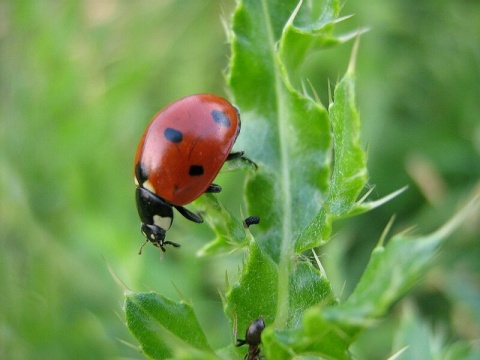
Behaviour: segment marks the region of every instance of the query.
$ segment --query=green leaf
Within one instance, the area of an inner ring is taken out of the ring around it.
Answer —
[[[271,328],[266,328],[262,337],[264,345],[264,351],[268,358],[277,359],[290,359],[296,355],[314,355],[319,356],[323,359],[334,359],[339,360],[346,359],[350,359],[348,348],[351,341],[351,337],[347,336],[340,327],[325,320],[318,311],[319,307],[305,311],[305,314],[302,326],[294,329],[274,330]]]
[[[308,52],[350,39],[353,33],[338,37],[333,36],[334,26],[338,21],[339,1],[314,2],[263,0],[240,0],[233,17],[232,54],[228,78],[235,104],[240,108],[243,129],[236,146],[247,151],[248,160],[239,159],[222,170],[256,169],[248,173],[245,187],[247,213],[260,216],[261,222],[249,232],[238,218],[229,213],[211,193],[201,197],[196,203],[205,213],[205,218],[216,234],[216,239],[201,250],[199,254],[219,254],[245,247],[246,257],[237,280],[230,286],[231,273],[227,278],[227,291],[223,299],[225,313],[241,335],[252,321],[262,315],[267,325],[262,335],[262,354],[271,359],[289,359],[295,356],[317,356],[327,359],[351,359],[349,347],[363,330],[380,318],[425,272],[447,237],[478,204],[478,193],[471,203],[446,225],[431,235],[409,238],[402,234],[396,236],[384,247],[382,236],[359,283],[346,302],[339,305],[316,254],[317,265],[305,256],[305,251],[326,243],[331,235],[333,221],[367,211],[396,196],[402,189],[377,201],[365,202],[368,195],[358,199],[367,181],[366,156],[359,139],[360,123],[355,103],[355,63],[359,40],[355,43],[347,71],[334,88],[327,111],[318,98],[312,85],[312,94],[295,86],[292,79]],[[185,358],[244,357],[246,348],[237,348],[233,343],[213,354],[189,304],[175,302],[153,294],[127,295],[127,322],[148,356],[159,358],[174,357]]]
[[[460,359],[465,360],[475,360],[480,358],[480,351],[474,342],[471,343],[466,341],[459,341],[445,348],[442,360],[456,360]]]
[[[362,214],[383,205],[405,191],[408,187],[406,186],[389,194],[377,200],[371,201],[365,201],[365,200],[371,192],[373,188],[368,191],[351,209],[348,213],[343,215],[342,218],[358,215]]]
[[[354,326],[367,326],[372,319],[382,317],[394,302],[410,289],[426,271],[442,246],[454,230],[460,226],[466,217],[479,212],[480,193],[478,190],[466,205],[448,222],[432,234],[424,236],[409,237],[403,234],[395,235],[385,247],[380,242],[372,253],[370,260],[361,278],[354,291],[346,301],[338,306],[326,309],[325,314],[326,318]]]
[[[292,15],[295,9],[304,30],[308,32],[307,14],[311,3],[300,3],[296,0],[277,1],[267,0],[246,0],[239,3],[234,15],[231,65],[228,79],[236,105],[240,108],[243,128],[236,147],[247,150],[246,156],[254,161],[257,170],[247,174],[246,192],[247,213],[260,216],[262,222],[255,226],[254,237],[211,195],[202,196],[195,204],[205,211],[205,218],[217,235],[214,241],[201,250],[200,254],[216,254],[248,245],[248,258],[236,283],[229,288],[225,297],[225,311],[232,321],[238,318],[238,329],[246,329],[251,322],[259,316],[263,316],[267,324],[276,328],[295,327],[303,322],[303,310],[318,303],[333,304],[335,300],[326,276],[303,258],[299,258],[297,242],[302,232],[320,211],[330,189],[332,137],[329,113],[317,98],[293,88],[277,45],[283,41],[283,51],[294,46],[295,38],[285,39],[286,30],[294,19]],[[175,331],[159,320],[169,311],[161,306],[156,311],[138,313],[134,319],[142,319],[146,326],[131,327],[146,353],[154,354],[154,348],[162,356],[172,356],[171,339],[188,343],[192,339],[184,333]],[[332,15],[338,13],[338,1],[316,8]],[[325,17],[318,13],[311,18],[311,34]],[[244,354],[244,349],[233,349],[233,344],[223,352]],[[252,163],[234,164],[233,168],[253,168]],[[174,309],[179,305],[159,297],[159,302],[170,304]],[[206,350],[195,343],[189,346],[198,350]],[[127,318],[135,312],[127,307]],[[187,324],[192,321],[197,319],[187,317]],[[164,342],[165,335],[170,339]]]
[[[338,22],[338,17],[340,9],[340,3],[336,0],[330,0],[328,1],[304,2],[300,1],[288,20],[282,37],[279,46],[279,52],[281,60],[285,67],[289,72],[297,69],[302,63],[307,54],[312,50],[318,50],[335,45],[347,40],[332,35],[334,23]]]
[[[171,358],[178,349],[183,349],[190,353],[205,354],[201,357],[210,356],[213,354],[201,327],[200,326],[191,305],[183,301],[177,303],[160,295],[153,293],[138,293],[126,292],[125,306],[127,325],[130,330],[140,343],[142,351],[149,357],[153,359],[162,359]]]
[[[474,345],[463,341],[452,342],[445,338],[443,331],[435,331],[427,321],[421,318],[421,316],[412,304],[408,303],[403,308],[401,321],[395,332],[394,346],[395,350],[404,347],[406,348],[401,358],[403,360],[428,359],[441,359],[445,360],[466,359],[478,359],[480,354],[480,350],[475,349]]]
[[[411,359],[430,359],[434,358],[434,349],[431,348],[431,341],[433,337],[428,328],[427,324],[419,319],[419,314],[415,314],[415,311],[409,306],[405,306],[400,324],[395,334],[394,349],[399,349],[407,346],[402,358],[406,360]]]
[[[228,253],[237,249],[247,244],[248,240],[246,237],[245,224],[238,220],[238,216],[233,216],[218,200],[213,194],[206,193],[195,201],[196,206],[202,213],[205,221],[215,233],[216,236],[214,240],[208,243],[201,249],[197,253],[198,256],[210,256]],[[226,162],[222,168],[221,172],[228,172],[245,170],[256,171],[257,165],[246,157],[239,157]]]
[[[277,42],[283,40],[284,29],[298,1],[285,1],[280,5],[274,1],[242,1],[234,14],[231,69],[228,79],[237,105],[241,111],[244,126],[238,141],[241,148],[247,149],[247,154],[259,167],[257,172],[247,177],[247,212],[259,215],[263,222],[256,229],[256,237],[262,248],[277,264],[281,258],[293,253],[296,239],[304,228],[319,210],[324,200],[330,174],[330,127],[327,112],[323,106],[308,95],[296,91],[290,83],[277,49]]]
[[[334,91],[333,100],[329,107],[329,113],[332,126],[334,161],[332,175],[326,201],[318,214],[302,235],[297,244],[297,251],[302,251],[326,243],[329,239],[331,232],[331,225],[334,220],[342,217],[351,212],[361,191],[367,182],[366,156],[359,139],[360,131],[360,125],[359,116],[355,104],[355,78],[354,74],[356,55],[358,44],[357,40],[350,62],[349,68],[345,75],[336,86]]]
[[[198,251],[198,256],[208,256],[231,252],[246,243],[247,239],[244,224],[239,220],[238,216],[233,216],[218,200],[213,194],[204,194],[203,196],[196,200],[195,204],[201,211],[204,219],[215,233],[216,237],[213,241],[206,244],[203,248]]]
[[[257,171],[248,174],[246,186],[247,212],[260,216],[261,222],[253,230],[257,244],[251,242],[250,255],[255,259],[249,259],[238,284],[227,297],[227,304],[233,308],[249,308],[237,316],[245,327],[259,315],[265,315],[267,324],[274,320],[276,329],[299,325],[304,309],[317,303],[332,303],[334,298],[327,279],[305,259],[295,259],[300,253],[321,243],[329,234],[323,230],[323,238],[312,232],[304,236],[305,227],[330,228],[331,221],[350,211],[366,181],[365,158],[358,139],[359,121],[354,102],[354,55],[346,76],[337,86],[334,93],[335,99],[328,112],[319,100],[303,91],[297,90],[291,83],[287,68],[299,65],[307,54],[307,49],[288,55],[299,46],[320,49],[333,38],[332,32],[339,7],[338,1],[319,3],[296,1],[247,0],[239,2],[233,18],[232,55],[228,79],[235,101],[242,115],[242,131],[237,143],[258,166]],[[251,284],[251,274],[257,271],[262,262],[269,264],[268,276],[256,277]],[[247,300],[260,296],[258,288],[269,295],[267,314],[259,301]],[[335,166],[332,173],[332,146],[335,153]]]
[[[309,262],[299,262],[290,275],[289,292],[290,296],[289,303],[289,318],[286,326],[290,328],[295,328],[299,326],[302,320],[304,311],[310,307],[320,303],[324,306],[336,304],[336,300],[333,294],[330,283],[324,274],[317,269]]]
[[[408,238],[402,235],[395,236],[384,248],[381,243],[374,251],[370,261],[357,287],[347,301],[338,305],[326,302],[312,307],[304,312],[302,323],[288,329],[275,329],[267,327],[262,338],[267,357],[278,359],[288,359],[296,355],[316,355],[326,359],[350,359],[348,348],[361,332],[386,313],[389,307],[407,291],[412,288],[420,276],[424,274],[449,235],[460,225],[466,217],[478,213],[480,206],[480,192],[477,192],[465,207],[458,212],[451,220],[431,235]],[[448,353],[471,351],[460,345],[448,349]]]
[[[322,104],[306,93],[298,91],[292,86],[278,50],[278,43],[284,41],[287,47],[292,40],[284,40],[285,29],[294,10],[304,13],[298,1],[257,1],[247,0],[239,3],[233,19],[232,56],[230,72],[228,80],[237,105],[241,110],[243,127],[237,146],[247,150],[247,154],[258,166],[257,171],[248,175],[246,187],[247,211],[260,217],[262,222],[253,230],[260,252],[276,265],[270,275],[262,279],[259,287],[269,289],[268,296],[277,296],[269,301],[268,315],[265,319],[268,324],[275,318],[275,325],[281,328],[298,321],[302,302],[290,297],[290,287],[297,279],[312,286],[320,281],[312,272],[307,280],[302,267],[298,271],[294,256],[299,247],[297,242],[302,232],[320,210],[325,200],[329,185],[331,158],[331,132],[328,113]],[[251,285],[242,277],[238,291],[244,295],[234,306],[242,306],[241,301],[259,296]],[[256,303],[241,320],[246,325],[262,313],[262,304]],[[324,294],[332,295],[328,292],[312,292],[303,301],[303,309],[315,301],[320,302]],[[248,273],[253,271],[247,265],[244,271]]]
[[[256,244],[252,239],[249,249],[249,254],[248,261],[244,266],[239,281],[230,287],[226,293],[225,312],[233,322],[234,318],[238,319],[238,329],[247,329],[250,323],[261,315],[267,324],[272,323],[275,318],[278,298],[278,282],[277,275],[278,271],[277,266]]]
[[[224,164],[221,170],[222,173],[238,171],[245,170],[256,170],[257,168],[256,164],[250,160],[246,157],[242,156],[242,157],[235,158],[224,163]]]

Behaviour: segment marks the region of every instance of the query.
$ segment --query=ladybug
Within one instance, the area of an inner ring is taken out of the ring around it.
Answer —
[[[146,243],[150,242],[165,253],[165,245],[181,246],[177,243],[165,240],[166,231],[171,227],[173,220],[173,207],[186,218],[196,223],[203,223],[201,216],[188,210],[183,206],[195,200],[204,193],[217,193],[221,191],[221,186],[212,183],[225,161],[244,156],[242,152],[230,152],[239,134],[241,126],[240,116],[237,108],[221,97],[211,94],[196,94],[183,98],[168,105],[155,115],[141,137],[134,160],[134,176],[136,187],[136,205],[141,222],[141,231],[147,240],[140,249],[139,254]]]
[[[245,360],[255,360],[260,359],[260,350],[259,346],[261,343],[261,334],[265,327],[265,323],[262,317],[259,317],[250,324],[246,331],[245,339],[237,339],[237,347],[247,344],[249,345],[248,353],[244,357]]]

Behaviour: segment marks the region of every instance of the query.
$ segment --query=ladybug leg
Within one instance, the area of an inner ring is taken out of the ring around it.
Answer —
[[[243,164],[243,166],[239,165],[239,168],[251,167],[254,166],[252,167],[256,169],[259,167],[253,161],[248,158],[243,156],[245,152],[243,151],[239,151],[237,152],[233,152],[228,155],[225,161],[225,162],[237,159],[239,159],[239,164]]]
[[[165,241],[164,240],[163,245],[171,245],[175,247],[180,247],[181,245],[177,243],[170,241]]]
[[[187,219],[196,223],[203,223],[203,218],[199,215],[190,211],[184,207],[182,206],[174,206],[180,214],[186,218]]]
[[[222,191],[222,187],[216,184],[211,184],[206,190],[205,192],[208,193],[218,193]]]
[[[237,152],[233,152],[228,155],[226,160],[224,161],[227,161],[242,157],[243,156],[245,152],[243,151],[239,151]]]

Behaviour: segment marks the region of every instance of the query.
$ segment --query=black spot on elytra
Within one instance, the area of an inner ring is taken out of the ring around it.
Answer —
[[[183,136],[182,132],[172,128],[166,128],[164,132],[164,136],[170,141],[174,143],[178,143],[182,141],[183,137]]]
[[[189,175],[192,176],[200,176],[204,174],[204,170],[203,166],[199,165],[191,165],[189,171]]]
[[[138,162],[135,167],[135,176],[139,184],[143,184],[148,178],[148,174],[147,170],[144,165],[140,162]]]
[[[231,122],[228,116],[224,112],[217,110],[213,110],[211,113],[212,117],[215,122],[216,123],[220,125],[220,126],[229,127],[231,126]]]

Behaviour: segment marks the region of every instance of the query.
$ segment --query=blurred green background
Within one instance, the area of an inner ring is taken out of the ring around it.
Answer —
[[[162,262],[156,249],[148,245],[141,257],[136,254],[143,241],[135,208],[132,164],[137,142],[149,119],[167,103],[194,92],[210,92],[228,96],[222,74],[228,63],[229,50],[222,24],[234,8],[234,1],[145,1],[133,2],[109,0],[62,1],[0,1],[0,202],[0,283],[0,359],[71,358],[142,358],[125,326],[122,309],[123,289],[109,273],[109,267],[132,291],[156,291],[178,300],[175,285],[192,303],[213,347],[224,346],[231,340],[218,293],[227,270],[234,280],[242,254],[208,259],[196,259],[195,252],[213,236],[207,226],[192,224],[178,216],[168,238],[182,244],[181,250],[169,249]],[[357,100],[363,123],[363,142],[369,153],[370,183],[375,185],[373,199],[409,184],[409,190],[387,205],[368,214],[336,224],[333,242],[319,251],[339,297],[346,298],[357,281],[373,247],[392,214],[397,214],[395,232],[417,223],[419,232],[428,232],[445,221],[480,178],[480,3],[476,1],[347,1],[342,14],[356,15],[338,27],[340,32],[368,25],[371,31],[362,37],[357,69]],[[390,317],[376,328],[363,334],[354,350],[359,358],[382,359],[392,352],[392,338],[399,322],[403,302],[413,303],[420,317],[433,326],[442,327],[447,341],[480,338],[480,270],[479,221],[471,220],[448,245],[433,268],[408,297],[394,308]],[[305,75],[315,86],[325,104],[328,98],[327,81],[334,81],[345,71],[352,43],[310,56],[304,68]],[[242,179],[236,174],[224,174],[218,181],[225,189],[220,198],[232,212],[240,217]]]

